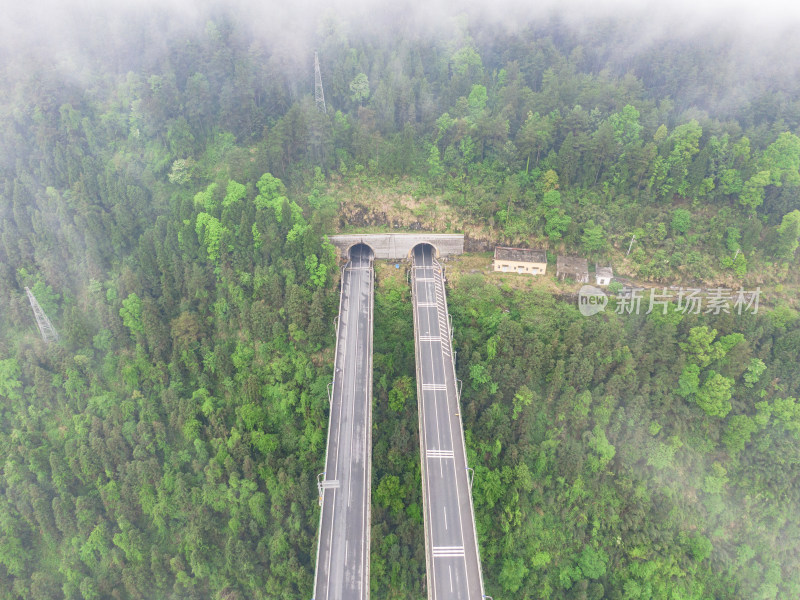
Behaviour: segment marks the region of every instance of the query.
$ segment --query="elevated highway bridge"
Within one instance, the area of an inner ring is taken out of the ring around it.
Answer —
[[[483,586],[461,416],[443,272],[431,244],[420,244],[413,249],[411,282],[414,310],[417,392],[420,429],[420,450],[424,513],[428,600],[480,600],[483,596]]]
[[[367,246],[357,245],[350,249],[350,257],[342,271],[341,288],[333,382],[331,388],[325,471],[318,476],[319,498],[321,510],[314,590],[314,600],[366,600],[369,596],[371,464],[372,354],[373,313],[373,251]]]
[[[463,253],[463,235],[443,234],[366,234],[329,237],[347,261],[343,268],[325,466],[318,479],[321,510],[313,600],[367,600],[369,594],[373,297],[374,279],[373,258],[410,259],[414,326],[427,577],[428,600],[481,600],[484,596],[474,515],[455,368],[443,270],[436,257]]]

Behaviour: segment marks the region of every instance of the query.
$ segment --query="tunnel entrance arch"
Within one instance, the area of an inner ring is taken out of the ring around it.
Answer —
[[[433,244],[429,242],[419,242],[421,243],[414,244],[409,250],[407,258],[412,261],[414,253],[416,248],[420,247],[424,248],[427,247],[431,249],[432,255],[437,260],[440,256],[439,249]]]
[[[368,244],[360,241],[350,245],[347,249],[345,255],[348,260],[352,260],[356,256],[373,261],[375,257],[375,250]]]

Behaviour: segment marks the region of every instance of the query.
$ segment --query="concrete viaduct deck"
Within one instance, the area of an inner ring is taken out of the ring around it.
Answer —
[[[418,405],[420,426],[420,446],[428,590],[428,600],[482,600],[483,586],[460,407],[443,273],[430,245],[422,244],[414,248],[411,276],[416,356]]]
[[[463,234],[358,234],[332,236],[328,238],[348,261],[343,269],[325,468],[318,481],[321,510],[313,600],[369,600],[370,501],[373,297],[373,258],[410,259],[420,428],[420,440],[428,600],[482,600],[483,586],[462,423],[442,268],[435,257],[463,253]]]
[[[314,587],[314,600],[369,600],[369,584],[371,467],[373,300],[373,253],[367,246],[355,246],[350,253],[350,259],[342,270],[342,276],[333,382],[330,397],[330,410],[325,470],[318,478],[321,512]]]

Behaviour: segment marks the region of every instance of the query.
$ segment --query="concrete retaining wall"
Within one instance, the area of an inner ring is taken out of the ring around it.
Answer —
[[[408,259],[413,248],[420,243],[428,243],[435,248],[437,258],[451,255],[462,254],[464,250],[464,234],[438,234],[421,232],[413,234],[346,234],[329,236],[330,241],[339,250],[341,258],[348,259],[349,250],[354,244],[363,243],[372,248],[376,259]]]

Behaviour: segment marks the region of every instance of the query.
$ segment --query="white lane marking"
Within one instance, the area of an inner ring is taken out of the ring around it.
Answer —
[[[429,449],[425,451],[428,458],[454,458],[454,454],[453,450],[443,450]]]
[[[427,384],[423,383],[422,388],[425,391],[442,391],[446,390],[446,385],[444,384]]]
[[[449,574],[450,584],[450,591],[451,593],[454,591],[453,588],[452,567],[451,565],[448,565]]]
[[[435,558],[443,558],[462,557],[465,555],[464,546],[439,546],[434,548],[433,546],[432,553]]]
[[[440,450],[436,449],[430,450],[430,449],[426,451],[426,457],[429,459],[438,459],[440,466],[440,477],[444,480],[443,467],[444,459],[454,459],[454,454],[453,450]],[[447,528],[446,524],[444,528]],[[446,516],[445,521],[446,523]]]
[[[345,544],[344,562],[345,564],[347,563],[348,553],[349,543],[346,539]]]
[[[446,506],[443,506],[444,519],[444,523],[445,529],[446,531],[448,529],[447,522],[447,513]]]

